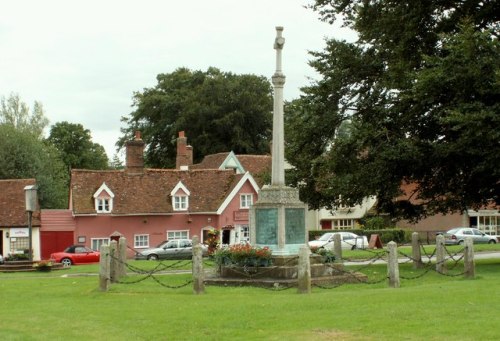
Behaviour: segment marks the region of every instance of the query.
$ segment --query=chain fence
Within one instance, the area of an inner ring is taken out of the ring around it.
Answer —
[[[168,284],[158,278],[160,277],[164,279],[169,277],[165,275],[172,274],[172,270],[177,270],[192,264],[192,260],[180,260],[170,264],[166,264],[160,261],[158,263],[153,269],[143,269],[123,261],[113,255],[110,255],[111,259],[116,262],[123,265],[128,269],[127,274],[131,273],[134,278],[130,277],[120,279],[115,283],[122,284],[136,284],[149,279],[166,288],[173,289],[178,289],[183,288],[193,283],[192,279],[186,281],[177,285]],[[140,278],[136,278],[139,274]]]
[[[368,285],[376,285],[389,280],[388,269],[380,272],[380,265],[388,264],[389,252],[384,250],[357,249],[364,251],[367,256],[360,258],[343,258],[338,262],[324,264],[329,268],[329,278],[323,281],[312,281],[311,286],[323,289],[335,289],[347,284],[358,283]],[[420,254],[425,255],[418,260],[397,248],[398,266],[410,263],[421,265],[414,267],[408,272],[408,266],[401,267],[399,271],[399,278],[403,280],[417,280],[433,272],[443,276],[452,277],[464,276],[465,272],[464,268],[460,268],[464,257],[467,246],[453,253],[443,245],[446,256],[440,261],[435,260],[437,247],[429,254],[423,244],[419,242]],[[160,261],[151,269],[144,269],[123,261],[110,253],[111,260],[122,265],[127,269],[127,276],[119,279],[115,283],[129,285],[139,283],[149,279],[166,288],[173,289],[180,289],[194,283],[192,278],[179,284],[167,283],[168,274],[179,273],[192,274],[191,270],[180,270],[193,265],[193,260],[179,260],[168,264]],[[287,290],[296,287],[296,283],[292,281],[277,280],[271,284],[264,281],[273,270],[273,267],[266,268],[260,267],[242,266],[244,267],[230,267],[230,273],[236,277],[251,282],[252,286],[274,291]],[[203,258],[203,265],[220,273],[219,265],[211,258]],[[288,266],[297,262],[297,258],[290,258],[281,266]],[[445,264],[444,271],[438,270],[440,264]]]

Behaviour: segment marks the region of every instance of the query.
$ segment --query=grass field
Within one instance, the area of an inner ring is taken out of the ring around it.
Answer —
[[[386,281],[376,284],[352,284],[330,289],[314,287],[311,294],[297,294],[295,289],[275,291],[260,288],[207,286],[205,295],[193,295],[191,285],[176,289],[168,289],[149,278],[135,284],[113,284],[109,292],[103,293],[98,290],[97,265],[74,266],[70,269],[46,273],[0,274],[0,340],[292,340],[496,340],[500,339],[498,306],[500,299],[500,259],[476,261],[476,279],[468,280],[458,277],[443,276],[431,271],[420,277],[421,272],[412,270],[410,263],[401,265],[400,275],[416,279],[401,281],[401,289],[388,289]],[[189,274],[157,276],[160,282],[170,286],[180,285],[191,279]],[[385,265],[376,265],[365,270],[370,279],[383,278],[386,272]],[[136,262],[132,265],[152,268],[156,262]],[[126,280],[142,279],[131,275]]]

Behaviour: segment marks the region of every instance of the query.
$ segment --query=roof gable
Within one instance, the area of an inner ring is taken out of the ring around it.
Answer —
[[[235,187],[232,190],[218,209],[216,214],[222,214],[222,212],[226,209],[229,204],[235,197],[239,192],[247,180],[258,194],[259,188],[257,184],[250,173],[246,172]]]
[[[232,150],[227,156],[220,166],[219,169],[235,169],[237,173],[241,174],[245,173],[245,169],[242,165]]]
[[[114,194],[109,188],[104,181],[101,186],[99,188],[94,194],[93,197],[96,198],[102,195],[103,191],[104,192],[112,198],[114,198]]]
[[[179,181],[172,191],[170,193],[171,196],[179,195],[178,192],[181,191],[182,191],[184,195],[190,196],[190,192],[182,182],[183,181]]]

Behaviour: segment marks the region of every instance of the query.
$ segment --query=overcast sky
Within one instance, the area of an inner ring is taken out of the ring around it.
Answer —
[[[347,30],[321,22],[316,13],[303,7],[311,0],[141,0],[94,0],[78,1],[56,0],[16,0],[2,2],[0,13],[0,96],[6,97],[15,92],[32,108],[35,100],[41,102],[51,125],[61,121],[81,124],[92,132],[93,141],[104,146],[110,159],[115,152],[115,143],[120,135],[120,117],[128,115],[132,110],[132,96],[134,92],[156,85],[156,74],[169,73],[180,67],[205,71],[211,66],[238,74],[249,73],[271,77],[275,69],[275,51],[273,47],[276,26],[283,26],[286,41],[283,52],[283,71],[287,78],[284,90],[285,100],[299,97],[299,88],[310,83],[309,77],[315,77],[315,73],[308,65],[309,56],[307,51],[319,51],[325,47],[324,38],[354,39]]]

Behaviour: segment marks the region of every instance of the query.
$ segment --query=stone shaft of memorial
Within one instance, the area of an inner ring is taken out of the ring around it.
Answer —
[[[282,64],[281,55],[285,40],[282,36],[283,27],[279,26],[276,29],[276,36],[274,46],[275,51],[276,49],[276,71],[272,77],[272,81],[274,88],[273,126],[272,159],[272,174],[271,185],[276,186],[283,186],[285,183],[284,168],[284,121],[283,114],[284,110],[283,99],[283,90],[285,81],[285,77],[282,72]]]

